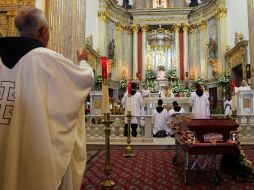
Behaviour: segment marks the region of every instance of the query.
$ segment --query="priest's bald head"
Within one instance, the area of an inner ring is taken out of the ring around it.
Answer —
[[[48,43],[49,37],[49,30],[48,23],[46,19],[45,14],[39,9],[35,8],[31,8],[25,7],[27,8],[20,8],[14,20],[15,24],[16,27],[21,37],[29,37],[34,38],[40,41],[46,47]]]

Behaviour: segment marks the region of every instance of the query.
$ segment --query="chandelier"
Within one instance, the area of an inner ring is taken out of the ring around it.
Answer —
[[[170,48],[173,41],[173,35],[171,31],[163,28],[162,29],[160,24],[159,28],[155,29],[148,33],[148,43],[150,46],[152,50],[166,50]]]

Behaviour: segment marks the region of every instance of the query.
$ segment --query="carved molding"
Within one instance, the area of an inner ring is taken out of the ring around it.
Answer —
[[[97,71],[97,65],[101,63],[101,61],[100,63],[101,57],[98,53],[98,52],[95,51],[90,45],[86,45],[86,47],[89,53],[88,63],[90,64],[93,69],[93,70]]]
[[[227,15],[227,9],[225,8],[218,8],[215,14],[215,18],[218,19],[223,18],[221,17],[226,17]]]
[[[198,23],[198,26],[200,30],[202,30],[206,29],[208,25],[208,21],[206,20],[202,20],[202,21]]]
[[[140,25],[133,25],[135,24],[131,25],[132,31],[135,33],[137,33],[140,27],[138,26]]]
[[[248,41],[245,40],[240,42],[237,45],[227,52],[226,51],[225,57],[227,62],[230,67],[230,69],[232,69],[241,64],[242,64],[243,76],[245,76],[245,68],[246,64],[247,64],[245,59],[247,52],[246,52],[247,50],[246,49],[248,45]]]
[[[98,18],[101,20],[108,21],[109,19],[110,12],[106,10],[99,10],[98,13]]]

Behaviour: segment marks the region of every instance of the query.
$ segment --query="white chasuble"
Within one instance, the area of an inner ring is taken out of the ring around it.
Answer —
[[[84,111],[83,107],[85,98],[88,94],[93,84],[93,73],[92,69],[85,61],[81,61],[81,66],[76,66],[72,62],[61,55],[55,52],[45,48],[36,48],[28,53],[20,59],[13,69],[8,69],[0,61],[0,71],[1,93],[4,94],[4,98],[0,100],[2,105],[12,108],[9,114],[3,113],[1,106],[0,139],[0,189],[7,190],[57,190],[66,171],[68,166],[71,167],[72,175],[77,178],[72,179],[74,189],[79,190],[85,167],[86,159],[85,141]],[[13,95],[14,99],[10,101]]]

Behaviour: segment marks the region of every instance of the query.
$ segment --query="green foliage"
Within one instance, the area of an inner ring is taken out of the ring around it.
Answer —
[[[176,69],[173,68],[172,70],[169,70],[168,75],[168,79],[176,78]]]
[[[164,65],[159,65],[158,64],[157,69],[160,70],[164,71],[165,69]]]
[[[148,69],[145,76],[147,85],[150,90],[153,90],[154,86],[154,81],[157,77],[155,72],[153,70],[149,69],[149,71]]]
[[[125,91],[127,86],[127,81],[128,83],[127,79],[121,79],[120,82],[120,89],[121,91]]]
[[[205,79],[201,77],[197,77],[199,78],[195,81],[201,85],[205,85]]]
[[[96,74],[95,79],[95,87],[97,90],[101,89],[102,81],[102,74]]]
[[[246,157],[242,149],[239,144],[238,148],[237,153],[236,155],[225,155],[222,160],[222,167],[226,168],[231,170],[234,176],[236,177],[238,176],[242,178],[244,182],[247,182],[252,176],[253,178],[254,170],[252,164]]]
[[[229,73],[228,72],[224,72],[226,73],[221,74],[218,79],[218,86],[225,87],[229,85],[231,80],[231,77]]]
[[[177,81],[172,81],[171,84],[171,88],[173,93],[178,93],[183,92],[183,91],[180,84],[179,80],[175,80]]]
[[[156,74],[153,70],[149,69],[150,70],[147,70],[145,77],[147,81],[151,80],[155,80],[157,78]]]

